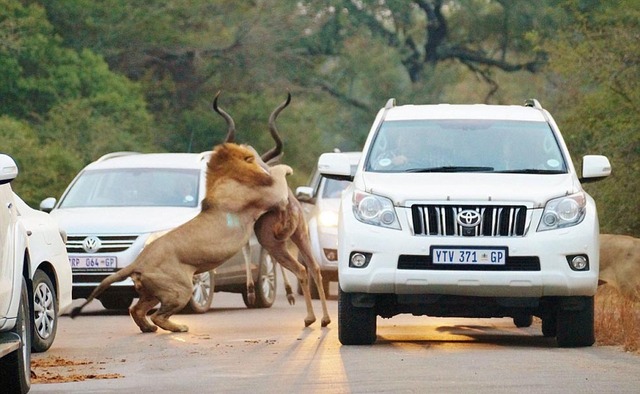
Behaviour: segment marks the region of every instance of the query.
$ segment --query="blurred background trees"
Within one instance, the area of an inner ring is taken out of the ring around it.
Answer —
[[[277,123],[285,144],[284,160],[295,168],[292,187],[305,183],[320,153],[336,149],[360,150],[376,111],[392,96],[400,103],[473,103],[521,104],[525,98],[536,97],[555,116],[579,167],[579,158],[586,153],[604,153],[613,161],[614,175],[608,180],[587,186],[599,203],[603,231],[640,235],[640,219],[634,214],[637,204],[640,146],[638,126],[640,5],[635,1],[604,2],[595,0],[536,1],[512,0],[314,0],[290,2],[267,0],[240,2],[229,0],[100,0],[0,0],[0,131],[3,152],[13,155],[22,170],[14,188],[33,206],[48,195],[58,196],[80,168],[105,153],[117,150],[203,152],[222,140],[227,126],[211,109],[211,99],[221,89],[220,105],[236,119],[239,141],[251,143],[261,152],[273,146],[267,131],[267,116],[291,91],[294,101],[280,116]]]

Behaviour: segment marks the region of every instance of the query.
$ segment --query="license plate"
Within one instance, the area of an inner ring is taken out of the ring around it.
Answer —
[[[117,266],[117,258],[113,256],[69,256],[69,261],[72,269],[83,270],[96,270],[115,269]]]
[[[468,247],[441,247],[433,246],[431,249],[432,262],[435,264],[478,264],[501,265],[506,264],[507,248],[490,248]]]

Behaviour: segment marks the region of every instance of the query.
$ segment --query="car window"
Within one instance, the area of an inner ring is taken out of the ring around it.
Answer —
[[[140,206],[171,206],[194,207],[198,206],[199,170],[149,169],[137,169],[117,169],[84,171],[76,180],[62,200],[59,206],[64,208],[79,207]]]
[[[366,171],[385,172],[453,172],[458,171],[544,173],[566,173],[567,167],[559,146],[549,125],[545,122],[500,120],[411,120],[407,121],[388,121],[383,123],[372,144],[365,167]]]
[[[340,198],[342,191],[346,189],[350,184],[352,182],[342,180],[338,180],[326,178],[323,178],[322,198]]]

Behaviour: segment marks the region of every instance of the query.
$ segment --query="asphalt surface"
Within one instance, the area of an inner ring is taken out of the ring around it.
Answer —
[[[295,307],[288,305],[280,289],[279,297],[271,309],[246,309],[239,294],[215,293],[213,309],[203,315],[176,315],[174,320],[189,325],[190,332],[180,334],[161,331],[143,335],[127,314],[105,311],[97,301],[89,305],[87,314],[72,320],[67,315],[61,318],[56,342],[48,352],[33,355],[32,370],[37,380],[32,385],[31,393],[269,393],[282,392],[327,393],[522,393],[640,393],[640,355],[626,353],[615,347],[598,346],[574,349],[557,349],[554,340],[542,337],[538,321],[530,328],[516,328],[510,319],[461,319],[418,317],[403,315],[388,319],[378,318],[378,340],[374,346],[340,346],[337,334],[337,300],[329,300],[329,309],[333,322],[326,328],[320,328],[320,301],[313,301],[318,321],[310,327],[304,328],[305,309],[302,297],[298,295]],[[53,383],[73,379],[81,381]]]

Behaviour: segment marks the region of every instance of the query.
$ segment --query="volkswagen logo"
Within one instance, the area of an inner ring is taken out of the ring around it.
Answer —
[[[459,212],[456,218],[458,224],[459,224],[463,227],[469,228],[479,226],[481,219],[481,214],[473,210],[464,210]]]
[[[83,240],[82,245],[82,246],[86,253],[94,253],[98,251],[101,247],[101,242],[99,238],[95,236],[89,236]]]

